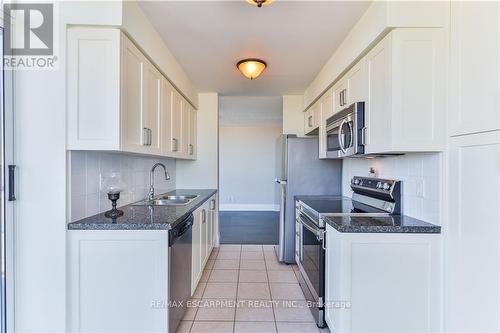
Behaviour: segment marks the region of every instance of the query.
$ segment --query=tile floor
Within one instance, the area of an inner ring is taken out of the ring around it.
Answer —
[[[188,309],[177,331],[179,333],[292,333],[296,332],[305,333],[330,332],[326,330],[319,330],[316,325],[309,309],[306,305],[304,297],[297,280],[297,266],[281,264],[277,261],[273,245],[223,245],[213,250],[202,277],[192,299],[188,304]]]

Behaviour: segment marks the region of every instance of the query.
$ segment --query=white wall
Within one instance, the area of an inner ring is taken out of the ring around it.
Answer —
[[[277,141],[282,132],[282,126],[278,124],[267,125],[263,124],[251,125],[221,125],[220,130],[220,198],[222,210],[277,210],[279,205],[276,192],[277,188],[274,182],[278,162]]]
[[[439,153],[429,153],[425,154],[410,154],[402,156],[371,159],[353,158],[343,160],[343,194],[347,196],[351,196],[352,192],[350,188],[350,179],[354,176],[368,176],[370,166],[374,167],[378,173],[378,177],[383,178],[395,179],[403,181],[403,204],[404,214],[416,218],[439,225],[441,225],[442,219],[442,190],[441,186],[442,180],[443,156]],[[423,196],[417,194],[423,186]]]
[[[70,153],[70,216],[69,221],[74,221],[109,210],[111,203],[107,197],[106,189],[101,186],[103,177],[108,177],[112,173],[118,173],[124,186],[117,205],[122,206],[146,198],[149,191],[149,176],[152,166],[158,162],[165,164],[170,175],[171,179],[167,181],[164,176],[163,169],[160,167],[155,170],[154,185],[156,194],[164,193],[176,189],[176,160],[169,158],[161,158],[145,157],[120,153],[74,151]]]
[[[283,134],[294,134],[298,136],[304,136],[304,114],[303,95],[283,95],[283,110],[282,114],[283,118]]]
[[[197,160],[193,161],[185,160],[177,160],[176,166],[177,170],[177,187],[185,189],[197,189],[201,188],[218,189],[218,152],[219,148],[218,139],[218,93],[201,93],[198,98],[199,102],[199,108],[197,112]]]

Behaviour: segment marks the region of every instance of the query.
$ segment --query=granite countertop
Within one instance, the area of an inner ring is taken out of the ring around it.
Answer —
[[[118,208],[124,212],[124,215],[116,219],[107,218],[102,213],[73,222],[68,224],[68,230],[169,230],[208,200],[218,190],[210,189],[205,189],[189,190],[179,189],[160,195],[186,195],[191,194],[199,196],[187,205],[177,206],[157,206],[137,205],[131,204]]]
[[[441,227],[436,225],[407,216],[401,215],[392,215],[385,217],[374,217],[352,216],[322,216],[323,220],[338,231],[345,233],[422,233],[433,234],[441,232]]]
[[[335,195],[298,195],[293,198],[304,202],[307,206],[316,206],[324,211],[318,211],[324,221],[338,231],[344,233],[420,233],[435,234],[441,232],[442,227],[404,215],[393,215],[381,217],[365,216],[349,216],[329,215],[327,212],[337,211],[342,205],[341,201],[350,201],[351,198]],[[320,205],[318,205],[318,201],[326,200]],[[328,200],[332,200],[332,204],[328,204]]]

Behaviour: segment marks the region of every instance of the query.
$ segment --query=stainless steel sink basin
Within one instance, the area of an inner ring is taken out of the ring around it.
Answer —
[[[174,206],[185,205],[189,203],[198,197],[198,195],[164,195],[159,197],[152,200],[146,200],[135,203],[134,205],[160,206]]]

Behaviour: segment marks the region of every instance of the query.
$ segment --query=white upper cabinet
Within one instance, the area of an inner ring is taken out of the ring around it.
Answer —
[[[445,115],[445,84],[444,79],[445,71],[443,30],[430,28],[428,29],[396,29],[390,33],[368,53],[365,60],[368,80],[366,101],[365,124],[367,128],[366,147],[366,153],[390,153],[428,151],[440,151],[444,149],[446,136]]]
[[[189,127],[189,132],[187,150],[187,157],[191,159],[196,159],[197,151],[197,111],[189,105],[188,121]]]
[[[364,58],[361,60],[351,68],[345,76],[345,84],[346,88],[345,97],[344,96],[346,106],[352,103],[359,102],[366,102],[367,98],[368,82],[368,76],[366,62],[366,58]]]
[[[68,67],[67,71],[68,105],[67,128],[68,141],[67,150],[100,150],[119,151],[195,159],[195,154],[188,155],[188,150],[185,146],[190,136],[189,131],[190,127],[188,114],[184,115],[182,109],[191,110],[191,106],[160,72],[141,50],[118,29],[106,28],[70,27],[68,31]]]
[[[320,100],[320,110],[321,110],[320,114],[319,135],[319,158],[326,158],[326,121],[329,117],[335,113],[334,96],[334,91],[332,87],[324,94]]]
[[[305,134],[308,135],[318,135],[320,119],[321,115],[321,106],[319,101],[312,106],[304,113],[304,122]]]
[[[120,109],[120,44],[121,32],[117,29],[81,28],[68,28],[67,59],[67,139],[68,149],[107,150],[120,150],[120,112],[114,112]]]
[[[450,135],[458,135],[500,129],[499,83],[500,59],[500,3],[496,1],[451,1],[451,50],[450,87],[451,97],[449,105],[450,115]]]

